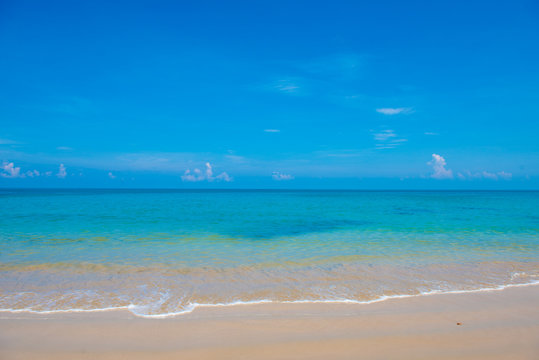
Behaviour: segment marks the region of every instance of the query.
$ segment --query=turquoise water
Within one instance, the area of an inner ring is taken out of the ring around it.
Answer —
[[[434,291],[466,291],[539,282],[539,192],[482,192],[266,191],[80,190],[0,190],[0,308],[6,310],[50,311],[79,309],[84,311],[123,306],[140,315],[147,316],[188,312],[199,304],[224,304],[253,301],[371,301],[389,296],[422,294]]]

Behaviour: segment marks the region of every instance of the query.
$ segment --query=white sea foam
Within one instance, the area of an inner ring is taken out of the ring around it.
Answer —
[[[184,315],[192,312],[197,308],[220,307],[225,307],[243,305],[268,304],[266,303],[283,303],[282,301],[278,301],[266,299],[259,299],[261,300],[243,301],[240,300],[228,303],[190,303],[184,307],[181,311],[161,314],[147,314],[139,313],[135,310],[139,307],[135,305],[129,305],[127,308],[134,314],[141,317],[148,318],[163,318],[176,316],[180,315]]]
[[[180,311],[158,314],[146,314],[139,311],[149,307],[146,305],[139,305],[131,304],[127,306],[110,307],[91,309],[69,309],[47,310],[35,310],[30,308],[16,309],[0,309],[0,312],[19,313],[48,314],[73,313],[85,313],[124,310],[130,311],[133,315],[144,318],[159,319],[185,315],[191,313],[196,309],[200,308],[223,307],[229,307],[243,305],[272,304],[318,304],[322,303],[341,304],[359,304],[365,305],[382,302],[387,300],[409,298],[424,296],[451,294],[456,294],[500,291],[509,288],[539,285],[539,280],[527,283],[502,285],[494,287],[464,290],[434,290],[412,294],[384,295],[372,300],[359,300],[342,298],[336,299],[318,299],[280,300],[261,299],[257,300],[245,301],[240,300],[227,303],[190,303],[183,307]]]
[[[129,307],[123,306],[117,307],[112,307],[89,309],[65,309],[43,310],[35,310],[31,308],[13,309],[0,309],[0,312],[19,313],[47,314],[72,313],[81,313],[102,312],[120,310],[124,310]]]

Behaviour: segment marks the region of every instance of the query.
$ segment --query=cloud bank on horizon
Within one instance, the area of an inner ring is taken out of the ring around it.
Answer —
[[[432,167],[433,171],[430,176],[431,178],[440,180],[447,179],[454,179],[453,172],[451,169],[446,168],[446,160],[440,155],[436,154],[432,154],[432,159],[427,164]],[[461,180],[478,179],[485,178],[483,179],[496,180],[500,179],[507,180],[512,180],[512,174],[504,171],[499,171],[495,173],[486,171],[485,170],[478,172],[472,173],[468,170],[464,170],[463,172],[458,172],[457,177]]]

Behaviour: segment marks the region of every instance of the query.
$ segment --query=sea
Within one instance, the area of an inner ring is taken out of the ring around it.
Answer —
[[[125,309],[138,316],[159,318],[187,314],[200,307],[272,302],[322,302],[369,303],[397,297],[420,296],[438,293],[499,290],[506,287],[539,284],[539,191],[445,191],[181,190],[82,190],[0,189],[0,311],[44,313]]]

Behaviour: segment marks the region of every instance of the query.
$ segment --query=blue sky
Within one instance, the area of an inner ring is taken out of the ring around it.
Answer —
[[[0,187],[343,188],[539,189],[539,6],[536,1],[493,2],[489,1],[408,2],[398,1],[343,1],[141,2],[0,1]]]

